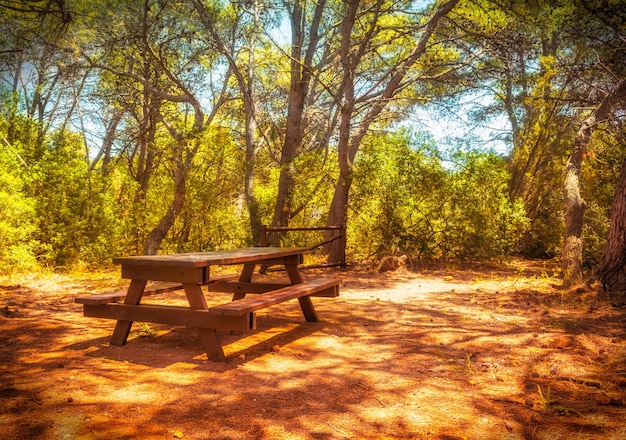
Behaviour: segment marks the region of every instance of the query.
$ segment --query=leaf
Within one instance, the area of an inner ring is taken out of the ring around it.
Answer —
[[[180,439],[184,438],[184,437],[183,433],[179,430],[175,430],[177,431],[174,431],[173,436]]]

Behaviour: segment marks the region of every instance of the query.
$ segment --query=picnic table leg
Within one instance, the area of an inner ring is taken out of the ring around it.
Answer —
[[[199,328],[200,338],[201,343],[206,352],[209,359],[213,361],[225,361],[226,359],[216,329],[208,328]],[[208,307],[200,285],[188,283],[182,283],[191,309],[198,310],[208,310]]]
[[[310,296],[304,296],[299,298],[298,299],[299,303],[306,320],[306,321],[311,322],[318,322],[319,320],[316,310],[315,310]]]
[[[285,268],[291,283],[291,284],[295,284],[302,283],[303,279],[298,267],[299,259],[290,259],[293,261],[285,261]]]
[[[318,322],[319,320],[317,313],[309,296],[299,297],[298,299],[301,309],[307,322]],[[300,260],[298,255],[298,259],[293,258],[286,261],[285,268],[288,274],[291,284],[303,283],[303,279],[298,267]]]
[[[118,320],[109,344],[119,346],[125,345],[132,325],[133,321],[124,321]],[[130,284],[127,293],[124,303],[127,304],[136,305],[140,303],[147,281],[145,280],[139,280],[133,279]]]
[[[251,282],[252,276],[255,269],[256,265],[255,263],[246,263],[243,267],[242,271],[239,278],[239,282]],[[232,300],[236,300],[245,298],[246,294],[245,292],[234,292]]]

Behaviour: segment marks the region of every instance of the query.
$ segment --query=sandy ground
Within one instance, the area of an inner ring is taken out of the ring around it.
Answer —
[[[368,270],[326,270],[344,279],[340,298],[313,298],[322,322],[305,323],[296,300],[258,312],[258,329],[249,333],[221,333],[228,362],[209,362],[201,349],[196,329],[135,323],[127,346],[117,347],[107,345],[115,322],[82,317],[81,305],[73,303],[77,295],[114,289],[123,284],[116,272],[63,275],[16,275],[0,279],[0,431],[2,439],[564,439],[626,439],[626,309],[621,301],[588,287],[562,293],[548,263],[517,262],[502,267],[381,272]],[[182,302],[185,295],[167,293],[167,303]],[[209,301],[223,302],[226,298],[209,295]]]

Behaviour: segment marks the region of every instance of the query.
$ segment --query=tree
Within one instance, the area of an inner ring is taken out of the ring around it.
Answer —
[[[583,225],[584,202],[581,191],[581,165],[592,139],[591,134],[602,121],[593,117],[584,121],[576,136],[576,130],[588,109],[601,110],[600,102],[614,92],[620,78],[624,77],[624,10],[617,5],[593,0],[565,0],[554,2],[506,1],[478,1],[480,15],[473,7],[457,8],[458,15],[451,21],[467,34],[458,44],[482,47],[479,63],[467,78],[468,90],[493,90],[494,104],[475,111],[475,117],[484,118],[495,112],[506,114],[510,121],[512,150],[510,156],[511,179],[509,189],[511,200],[522,196],[532,224],[524,251],[527,255],[552,256],[561,252],[566,286],[580,281],[582,275]],[[555,186],[563,187],[561,169],[565,169],[565,191],[561,193],[554,191]],[[563,207],[566,212],[564,226],[562,219]],[[597,160],[595,166],[603,166]]]
[[[416,75],[411,73],[413,68],[427,51],[430,40],[442,18],[446,16],[457,4],[459,0],[450,0],[435,7],[429,18],[422,24],[409,26],[413,33],[419,32],[419,36],[408,50],[405,45],[395,48],[386,48],[389,52],[382,57],[383,63],[371,64],[370,57],[378,58],[384,51],[385,45],[394,44],[397,37],[385,39],[386,35],[393,35],[394,26],[386,26],[383,12],[390,15],[385,17],[393,20],[396,4],[387,10],[382,10],[384,2],[378,1],[359,15],[359,1],[353,0],[348,3],[342,24],[341,37],[340,61],[342,69],[340,85],[335,93],[335,100],[339,105],[338,162],[340,171],[326,225],[337,225],[346,224],[348,200],[352,178],[352,167],[362,140],[370,128],[398,94],[409,85],[416,81]],[[325,248],[330,260],[336,260],[340,251],[338,242],[332,242]],[[400,34],[404,34],[408,29],[400,27]]]
[[[15,256],[23,260],[25,265],[35,257],[42,265],[65,266],[102,257],[100,243],[107,243],[110,253],[112,238],[109,234],[110,218],[103,214],[105,194],[98,188],[99,182],[92,178],[87,167],[89,161],[84,138],[71,131],[80,115],[80,103],[85,97],[85,89],[92,72],[82,67],[72,39],[82,23],[68,2],[62,1],[47,2],[34,1],[30,2],[0,2],[0,24],[2,31],[2,50],[0,54],[1,90],[7,92],[3,116],[2,143],[20,158],[21,167],[9,171],[13,178],[6,186],[12,189],[19,188],[14,209],[6,209],[23,220],[22,232],[24,239],[20,251],[16,248]],[[30,211],[20,213],[27,205]],[[24,249],[29,249],[30,255],[25,254]]]
[[[188,177],[196,155],[201,147],[202,134],[213,121],[226,98],[228,75],[216,75],[220,82],[217,86],[203,82],[204,68],[214,67],[215,55],[197,36],[197,30],[189,21],[192,9],[186,5],[175,3],[152,4],[139,2],[123,3],[116,5],[125,9],[124,20],[114,30],[109,27],[104,17],[96,18],[100,46],[84,54],[90,64],[110,76],[114,86],[124,85],[130,93],[113,96],[123,99],[123,108],[137,120],[136,135],[131,138],[134,144],[129,153],[129,164],[139,185],[134,212],[144,212],[141,205],[148,190],[148,182],[157,165],[157,157],[168,171],[172,181],[172,197],[145,237],[143,248],[144,254],[155,254],[185,205]],[[211,108],[206,112],[202,102],[210,102]],[[203,89],[213,92],[213,96],[203,94]]]
[[[571,101],[568,94],[579,72],[571,68],[572,60],[563,56],[569,44],[564,34],[574,7],[571,2],[495,1],[462,2],[448,20],[447,32],[456,36],[455,45],[461,53],[474,53],[473,57],[456,79],[457,83],[449,95],[442,95],[434,105],[438,108],[452,108],[452,116],[470,121],[477,130],[488,125],[491,118],[506,117],[511,130],[502,127],[497,136],[509,146],[508,160],[511,177],[508,188],[509,197],[512,203],[522,198],[531,226],[524,237],[521,250],[526,256],[547,257],[555,255],[562,245],[562,195],[552,189],[561,185],[561,174],[572,136]],[[474,104],[458,105],[463,98]]]
[[[475,151],[458,148],[444,154],[437,150],[433,140],[400,129],[397,133],[372,133],[365,137],[361,150],[355,162],[350,207],[351,232],[348,243],[352,258],[375,258],[379,260],[385,256],[405,254],[412,259],[471,260],[496,259],[516,252],[522,233],[528,224],[521,201],[512,204],[509,200],[506,189],[510,177],[505,160],[494,152]]]
[[[565,219],[565,241],[562,260],[563,270],[563,287],[569,287],[582,281],[583,277],[582,268],[582,232],[583,216],[586,204],[581,195],[580,186],[581,165],[592,135],[598,124],[603,122],[615,106],[622,104],[622,111],[626,106],[626,80],[622,80],[602,101],[582,123],[575,139],[573,150],[566,167],[564,189],[566,206]],[[623,166],[616,190],[611,217],[611,225],[604,253],[598,268],[599,277],[605,287],[611,290],[616,290],[626,287],[626,275],[624,263],[624,258],[626,246],[626,236],[623,235],[625,218],[624,214],[626,207],[624,196],[626,189],[624,178],[625,171]]]
[[[13,142],[13,129],[11,125],[11,118],[23,112],[37,122],[38,135],[35,141],[37,154],[42,154],[46,135],[50,130],[60,127],[65,129],[75,112],[80,95],[77,91],[84,80],[86,73],[80,69],[77,58],[73,53],[64,50],[64,44],[68,35],[76,25],[73,15],[64,1],[50,2],[37,1],[29,2],[13,2],[1,1],[0,6],[0,51],[0,80],[12,94],[9,108],[13,110],[8,121],[9,125],[7,134],[9,142]]]
[[[600,124],[604,124],[611,115],[616,118],[623,119],[626,106],[626,69],[623,56],[626,45],[624,39],[626,13],[623,8],[607,7],[592,0],[581,1],[583,7],[575,21],[574,52],[583,60],[580,64],[579,71],[581,81],[571,94],[592,109],[582,122],[574,140],[573,148],[565,168],[564,196],[565,200],[565,233],[562,258],[563,274],[563,286],[568,287],[579,283],[583,278],[582,268],[583,256],[583,216],[587,205],[582,195],[580,178],[582,165],[594,132]],[[620,212],[621,206],[614,206],[609,237],[599,269],[608,286],[612,285],[619,276],[615,265],[620,257],[614,253],[619,251],[619,239],[614,230],[614,222],[618,228],[621,221],[615,215],[615,211]],[[615,203],[619,203],[620,199],[616,196]],[[585,94],[580,96],[582,90]]]
[[[274,227],[287,226],[294,210],[293,201],[295,182],[295,166],[294,162],[302,149],[304,134],[306,129],[305,110],[310,100],[314,96],[312,82],[330,59],[329,57],[319,56],[318,51],[331,45],[328,39],[332,29],[324,27],[324,13],[327,13],[326,0],[321,0],[314,3],[313,11],[307,11],[305,7],[306,2],[285,2],[288,12],[291,29],[291,44],[289,56],[290,64],[290,80],[284,136],[281,150],[279,163],[280,171],[277,196],[272,223]],[[270,236],[270,241],[275,241],[277,236]]]
[[[253,2],[248,9],[237,3],[231,5],[223,11],[221,15],[214,8],[210,12],[204,3],[198,0],[192,0],[193,4],[201,22],[220,54],[226,58],[227,64],[236,81],[243,106],[243,135],[245,146],[243,193],[247,208],[253,244],[259,242],[260,227],[262,223],[258,199],[255,194],[255,183],[256,159],[260,146],[258,130],[257,95],[257,72],[256,68],[257,44],[261,32],[269,26],[268,19],[262,21],[262,8],[258,1]],[[227,36],[223,38],[218,27],[218,23],[225,28],[222,32]],[[236,16],[230,20],[227,16],[231,12]]]
[[[626,230],[626,158],[622,164],[620,175],[617,183],[611,217],[611,224],[603,256],[597,269],[597,275],[605,290],[612,292],[621,291],[626,291],[626,236],[624,233]]]
[[[13,143],[9,143],[7,133],[8,126],[5,111],[0,112],[0,273],[4,273],[24,269],[34,269],[37,265],[33,251],[36,244],[34,234],[36,230],[35,199],[29,196],[25,190],[29,166],[24,159],[24,145],[36,138],[36,129],[29,119],[13,117],[11,123],[14,130],[14,138]],[[8,104],[4,109],[12,107]],[[18,140],[17,133],[21,134]]]

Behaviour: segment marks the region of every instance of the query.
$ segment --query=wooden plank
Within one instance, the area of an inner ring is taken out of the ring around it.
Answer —
[[[73,300],[77,303],[87,305],[96,305],[100,304],[113,303],[123,301],[126,295],[126,291],[124,290],[113,292],[109,292],[82,297],[78,297]]]
[[[126,295],[126,290],[120,290],[118,291],[95,294],[88,296],[75,298],[75,302],[81,304],[95,305],[100,304],[104,304],[112,302],[120,302],[124,300]],[[159,283],[147,287],[144,289],[143,296],[151,296],[181,290],[183,290],[183,284],[179,283]],[[236,279],[239,275],[234,274],[230,275],[223,275],[211,277],[205,284],[228,284],[228,280]],[[231,290],[214,290],[221,292],[231,292]]]
[[[296,264],[285,264],[285,268],[291,283],[292,284],[299,284],[303,282],[303,280],[302,276],[299,271],[298,265]]]
[[[185,289],[182,283],[170,282],[163,282],[147,286],[144,291],[144,296],[154,295],[176,291]],[[201,284],[205,285],[228,282],[230,280],[234,280],[239,276],[236,274],[229,274],[227,275],[223,275],[211,276],[209,280],[208,280]]]
[[[315,310],[312,302],[310,296],[302,296],[298,298],[299,304],[307,322],[318,322],[319,320],[317,313]]]
[[[119,290],[119,291],[96,294],[84,297],[78,297],[74,299],[76,303],[91,305],[93,305],[120,302],[124,300],[126,296],[126,290]],[[150,296],[181,290],[183,289],[183,285],[179,283],[165,283],[145,288],[142,296]]]
[[[333,279],[322,279],[320,278],[293,285],[274,291],[263,294],[236,300],[229,303],[209,308],[209,312],[216,315],[235,316],[243,315],[277,304],[293,299],[311,295],[312,293],[337,290],[341,280]],[[305,301],[305,307],[307,311],[303,310],[306,314],[309,308],[309,304]]]
[[[154,305],[148,304],[132,305],[117,303],[100,305],[84,305],[84,316],[88,317],[112,319],[123,321],[135,321],[157,323],[180,326],[187,326],[208,329],[243,331],[248,331],[254,329],[252,316],[218,316],[211,314],[206,310],[195,310],[184,307]]]
[[[239,280],[241,282],[250,282],[252,278],[254,271],[256,267],[256,263],[247,263],[243,265],[243,267]],[[233,300],[241,299],[245,297],[246,293],[241,291],[233,291]]]
[[[211,292],[238,293],[253,294],[262,294],[283,288],[293,284],[286,282],[260,281],[249,282],[225,281],[212,284],[209,288]],[[311,294],[311,296],[322,297],[335,297],[339,296],[339,290],[335,289]]]
[[[267,227],[266,225],[265,230],[269,232],[272,231],[280,232],[281,231],[287,232],[294,231],[318,231],[335,230],[339,230],[343,228],[342,226],[332,226],[310,227]]]
[[[262,262],[258,262],[258,264],[262,264],[264,266],[269,266],[278,265],[282,266],[287,265],[299,265],[303,263],[304,259],[304,254],[299,254],[297,255],[293,255],[285,257],[269,259],[263,260]]]
[[[226,357],[223,350],[219,337],[215,328],[199,328],[200,336],[200,341],[207,354],[207,358],[212,361],[217,362],[222,362],[226,361]]]
[[[233,280],[239,278],[239,274],[226,274],[224,275],[212,275],[206,283],[207,284],[211,284],[216,283],[225,282],[229,280]]]
[[[224,361],[225,357],[221,343],[216,329],[213,327],[211,328],[199,328],[200,338],[201,343],[205,350],[209,359],[215,361]],[[183,283],[184,288],[190,308],[193,310],[198,310],[207,311],[207,304],[200,285],[195,284]]]
[[[203,284],[209,279],[208,272],[206,267],[189,268],[183,267],[170,267],[148,266],[142,266],[128,265],[124,264],[122,267],[122,277],[128,279],[159,281],[183,283],[188,283]]]
[[[169,283],[160,283],[152,285],[147,286],[144,290],[143,296],[149,296],[181,290],[183,289],[182,283],[175,283],[171,282]]]
[[[257,294],[264,293],[290,286],[292,284],[285,282],[246,282],[230,281],[228,282],[218,282],[210,286],[210,291],[213,292],[237,293],[252,294]]]
[[[114,258],[112,263],[127,266],[132,265],[144,267],[159,267],[194,268],[211,266],[212,265],[225,265],[251,263],[255,262],[259,264],[269,259],[279,259],[296,255],[300,255],[308,252],[308,248],[304,247],[253,247],[241,249],[180,254],[158,255],[123,257]]]

